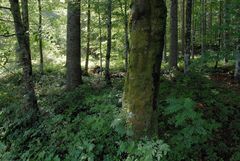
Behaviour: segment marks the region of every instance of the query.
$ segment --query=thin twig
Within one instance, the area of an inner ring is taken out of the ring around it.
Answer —
[[[9,23],[13,23],[15,21],[5,19],[1,19],[0,17],[0,21],[9,22]]]
[[[2,6],[0,6],[0,10],[1,9],[11,10],[11,8]]]
[[[17,34],[3,34],[5,35],[0,35],[0,37],[8,38],[11,37],[15,36]]]

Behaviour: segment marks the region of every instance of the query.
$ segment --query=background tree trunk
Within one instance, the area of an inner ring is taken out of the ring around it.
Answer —
[[[222,52],[223,46],[223,36],[222,32],[223,18],[223,1],[220,1],[219,4],[219,26],[220,28],[218,32],[218,36],[219,50],[217,53],[216,58],[215,65],[215,69],[218,68],[219,59],[220,55],[221,50]]]
[[[99,4],[98,9],[98,20],[99,34],[99,43],[100,57],[100,72],[102,76],[103,69],[102,58],[103,60],[102,49],[102,28],[101,24],[102,26],[101,21],[100,6],[100,1],[98,0],[98,6]]]
[[[67,64],[67,89],[72,89],[80,85],[82,81],[81,74],[81,68],[80,64],[81,54],[81,44],[80,17],[80,0],[76,0],[74,1],[70,1],[68,2],[67,25]]]
[[[196,26],[195,19],[194,15],[195,13],[195,0],[192,0],[192,52],[191,50],[192,59],[196,58],[195,57],[195,41],[196,37],[195,39],[195,31],[196,33],[195,29],[196,27],[195,24]]]
[[[128,67],[128,63],[129,47],[129,38],[128,23],[128,12],[127,14],[128,1],[126,0],[124,0],[124,23],[125,27],[124,25],[125,35],[125,70],[127,71]]]
[[[13,16],[15,29],[18,43],[19,45],[21,54],[23,55],[22,60],[23,75],[24,93],[24,108],[23,112],[32,112],[32,114],[36,114],[38,110],[37,100],[34,88],[34,85],[32,76],[32,72],[31,55],[29,44],[29,37],[28,30],[26,30],[30,27],[26,26],[29,24],[22,25],[25,23],[22,20],[20,10],[19,1],[17,0],[10,0],[11,10]],[[27,9],[28,7],[27,1],[24,1],[24,9]],[[26,20],[28,16],[24,14]],[[28,12],[26,11],[22,11],[26,14]]]
[[[185,25],[186,27],[185,20],[185,5],[186,1],[184,0],[182,0],[182,25],[181,38],[182,39],[181,42],[182,47],[181,45],[182,50],[181,48],[182,52],[182,55],[184,55],[185,49]]]
[[[186,50],[184,56],[184,62],[185,66],[184,67],[184,73],[187,74],[188,74],[189,70],[190,59],[191,51],[191,27],[192,11],[192,0],[187,0],[186,15]]]
[[[88,0],[88,4],[87,19],[87,49],[86,54],[85,69],[85,74],[88,75],[88,69],[90,50],[90,30],[91,16],[90,8],[91,6],[91,2],[92,1]]]
[[[106,60],[105,75],[105,79],[107,84],[109,85],[111,84],[110,69],[110,61],[111,47],[112,43],[111,45],[112,31],[112,20],[111,22],[112,14],[112,0],[108,0],[108,10],[107,25],[107,47]]]
[[[42,9],[41,0],[38,0],[39,16],[39,23],[38,30],[39,44],[40,60],[40,73],[42,74],[44,73],[43,64],[43,54],[42,39]]]
[[[238,46],[237,44],[236,55],[236,60],[235,71],[235,75],[234,73],[235,78],[239,83],[240,81],[240,43]]]
[[[201,55],[205,55],[204,54],[206,51],[206,9],[205,0],[201,0],[201,21],[202,19],[201,26]]]
[[[29,52],[30,50],[30,39],[29,34],[30,32],[29,27],[29,23],[28,8],[28,0],[21,0],[22,14],[22,20],[25,32],[27,42],[25,43],[29,43],[27,45]]]
[[[229,26],[231,24],[230,13],[231,12],[229,6],[231,6],[231,0],[224,0],[224,26],[228,26],[229,27],[225,27],[224,30],[224,47],[225,53],[224,58],[225,64],[228,63],[228,56],[229,58],[228,54],[230,54],[231,48],[229,44],[230,38],[229,40],[230,35]]]
[[[171,0],[171,7],[170,28],[171,31],[170,32],[171,36],[170,49],[169,66],[172,67],[177,68],[178,58],[178,0]]]
[[[128,113],[128,122],[133,129],[134,133],[133,137],[137,139],[142,137],[146,135],[157,135],[158,128],[157,127],[157,101],[159,86],[160,72],[160,68],[162,59],[162,55],[164,46],[164,40],[166,25],[166,8],[164,0],[151,0],[151,4],[149,0],[132,0],[130,26],[130,45],[129,66],[124,89],[123,103],[123,107]]]

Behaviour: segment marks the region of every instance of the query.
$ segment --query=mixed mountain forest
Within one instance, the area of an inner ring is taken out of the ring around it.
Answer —
[[[46,0],[0,0],[0,161],[7,161],[240,161],[240,0]]]

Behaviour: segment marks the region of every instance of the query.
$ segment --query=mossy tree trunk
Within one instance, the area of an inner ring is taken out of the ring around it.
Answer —
[[[81,45],[80,18],[80,0],[73,0],[75,1],[70,1],[68,2],[67,25],[67,64],[66,62],[67,68],[67,89],[73,89],[81,84],[82,80],[81,73],[80,58],[81,60]]]
[[[29,28],[28,24],[24,24],[26,21],[23,21],[23,18],[21,17],[19,1],[17,0],[10,0],[11,10],[13,16],[15,29],[16,34],[17,38],[18,44],[20,48],[19,52],[20,52],[22,56],[21,59],[23,71],[24,97],[24,107],[23,112],[28,113],[34,114],[33,119],[35,115],[36,113],[37,115],[38,109],[37,100],[34,88],[34,85],[32,73],[31,54],[29,38],[29,34],[28,30]],[[28,19],[28,12],[24,9],[28,9],[28,5],[27,1],[22,1],[24,6],[23,8],[24,20]]]
[[[132,0],[131,8],[130,25],[130,47],[129,64],[128,71],[125,83],[123,101],[123,107],[127,112],[129,117],[127,119],[128,123],[132,128],[134,132],[134,136],[133,137],[137,139],[147,135],[149,136],[156,135],[158,130],[157,126],[157,98],[159,89],[160,69],[162,59],[162,55],[164,46],[164,40],[166,25],[166,12],[167,12],[164,0]]]

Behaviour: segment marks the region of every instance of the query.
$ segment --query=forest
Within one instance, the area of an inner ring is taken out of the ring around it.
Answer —
[[[45,0],[0,0],[0,161],[7,161],[240,161],[240,4],[240,0]]]

